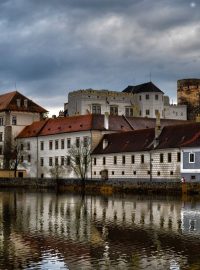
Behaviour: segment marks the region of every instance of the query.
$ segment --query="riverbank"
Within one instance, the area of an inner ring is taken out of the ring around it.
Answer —
[[[200,183],[194,183],[196,182],[182,184],[181,182],[176,182],[168,180],[164,182],[153,182],[142,180],[135,181],[131,180],[127,181],[119,180],[109,180],[105,181],[97,180],[85,180],[85,192],[106,193],[144,193],[167,194],[180,194],[184,193],[193,194],[200,194]],[[54,189],[60,191],[64,191],[81,192],[81,180],[77,179],[46,179],[24,178],[0,178],[0,188],[9,188],[46,189]]]

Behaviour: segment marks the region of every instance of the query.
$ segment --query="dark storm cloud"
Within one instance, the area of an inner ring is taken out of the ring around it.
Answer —
[[[176,97],[176,80],[185,77],[199,77],[200,46],[198,37],[200,33],[200,5],[199,1],[176,0],[55,0],[0,0],[0,86],[3,92],[13,88],[16,82],[18,88],[25,94],[48,108],[54,107],[62,107],[67,98],[67,91],[72,90],[92,87],[97,89],[106,88],[116,90],[121,90],[129,84],[141,83],[149,80],[151,71],[153,81],[170,95]]]

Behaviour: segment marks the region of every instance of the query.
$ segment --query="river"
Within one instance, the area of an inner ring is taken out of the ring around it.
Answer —
[[[138,270],[142,269],[165,270],[200,269],[200,202],[197,198],[137,195],[87,195],[83,196],[66,193],[58,194],[51,192],[37,192],[13,190],[5,190],[0,192],[0,269],[105,269],[131,269]]]

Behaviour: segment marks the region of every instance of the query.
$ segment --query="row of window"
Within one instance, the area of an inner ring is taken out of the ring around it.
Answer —
[[[170,176],[174,175],[174,171],[169,171],[169,175],[172,175]],[[159,171],[157,171],[157,176],[161,176],[161,172]],[[149,169],[147,172],[146,170],[147,175],[151,175],[149,174],[151,173]],[[133,171],[133,175],[137,175],[137,171]],[[115,175],[115,171],[111,171],[111,174],[114,175]],[[124,175],[125,175],[125,171],[121,171],[121,174]],[[95,171],[92,173],[95,175],[97,175],[97,172]],[[99,173],[101,176],[101,171]],[[166,176],[166,172],[165,175],[163,176]],[[118,175],[118,172],[117,173]]]
[[[167,162],[170,163],[172,162],[172,153],[167,153]],[[145,161],[145,157],[144,155],[140,155],[140,162],[142,165]],[[176,161],[179,162],[181,161],[181,155],[179,151],[177,154],[177,156]],[[126,164],[126,157],[124,154],[121,159],[121,163],[124,164]],[[113,164],[116,165],[118,163],[117,158],[118,158],[117,156],[113,156]],[[163,163],[164,161],[164,155],[162,152],[160,155],[160,163]],[[135,155],[132,155],[131,158],[131,163],[134,164],[135,162]],[[103,157],[102,162],[103,165],[106,165],[106,157]],[[97,159],[95,158],[93,158],[93,165],[96,165],[97,163]]]
[[[101,114],[101,105],[99,104],[93,104],[92,107],[92,113],[95,114]],[[134,112],[133,107],[125,107],[125,116],[133,116],[134,114]],[[118,107],[119,106],[114,105],[110,106],[110,115],[118,115]],[[150,115],[150,110],[148,109],[145,111],[146,115],[146,116]],[[155,115],[157,115],[159,111],[159,110],[156,109],[155,111]],[[140,109],[139,113],[140,117],[142,115],[142,111]]]
[[[49,157],[48,160],[48,164],[50,167],[55,165],[56,166],[60,166],[58,165],[65,166],[63,165],[67,166],[70,166],[71,164],[71,157],[69,156],[60,156],[62,157],[55,156],[57,157],[52,158],[54,157]],[[80,158],[78,155],[76,158],[75,156],[75,161],[76,165],[80,164]],[[43,167],[44,165],[44,157],[41,157],[40,160],[40,166]],[[83,161],[84,163],[88,162],[86,161],[87,157],[86,156]]]
[[[149,100],[150,99],[150,95],[148,94],[146,94],[145,97],[146,100]],[[159,100],[159,95],[157,94],[155,94],[154,98],[156,99],[154,100]],[[142,96],[140,94],[139,98],[140,102],[142,100]]]
[[[16,116],[12,116],[12,117],[11,121],[12,125],[17,125],[17,117]],[[3,126],[4,124],[4,117],[0,117],[0,126]]]
[[[48,145],[49,143],[49,150],[53,150],[53,147],[55,150],[60,149],[65,149],[65,147],[70,148],[71,148],[71,138],[67,138],[67,141],[64,140],[66,139],[56,140],[49,140]],[[83,140],[83,146],[86,147],[88,146],[88,137],[84,137]],[[80,137],[77,137],[75,141],[75,144],[77,148],[80,147]],[[44,141],[40,141],[40,150],[43,151],[44,149],[45,143]],[[27,150],[30,150],[30,144],[28,141],[27,146]],[[20,149],[23,150],[24,150],[24,144],[21,144]]]

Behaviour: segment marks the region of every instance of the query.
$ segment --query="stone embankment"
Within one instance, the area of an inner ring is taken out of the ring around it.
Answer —
[[[200,194],[200,183],[185,183],[183,184],[179,181],[170,181],[168,180],[160,182],[153,182],[142,180],[135,181],[131,180],[127,181],[121,180],[109,180],[105,181],[99,180],[86,180],[85,183],[85,191],[87,192],[112,194],[113,193],[138,193],[177,194],[187,193],[192,194]],[[81,181],[77,179],[46,179],[24,178],[0,178],[0,188],[11,188],[44,189],[53,189],[61,191],[66,191],[77,192],[81,191]]]

